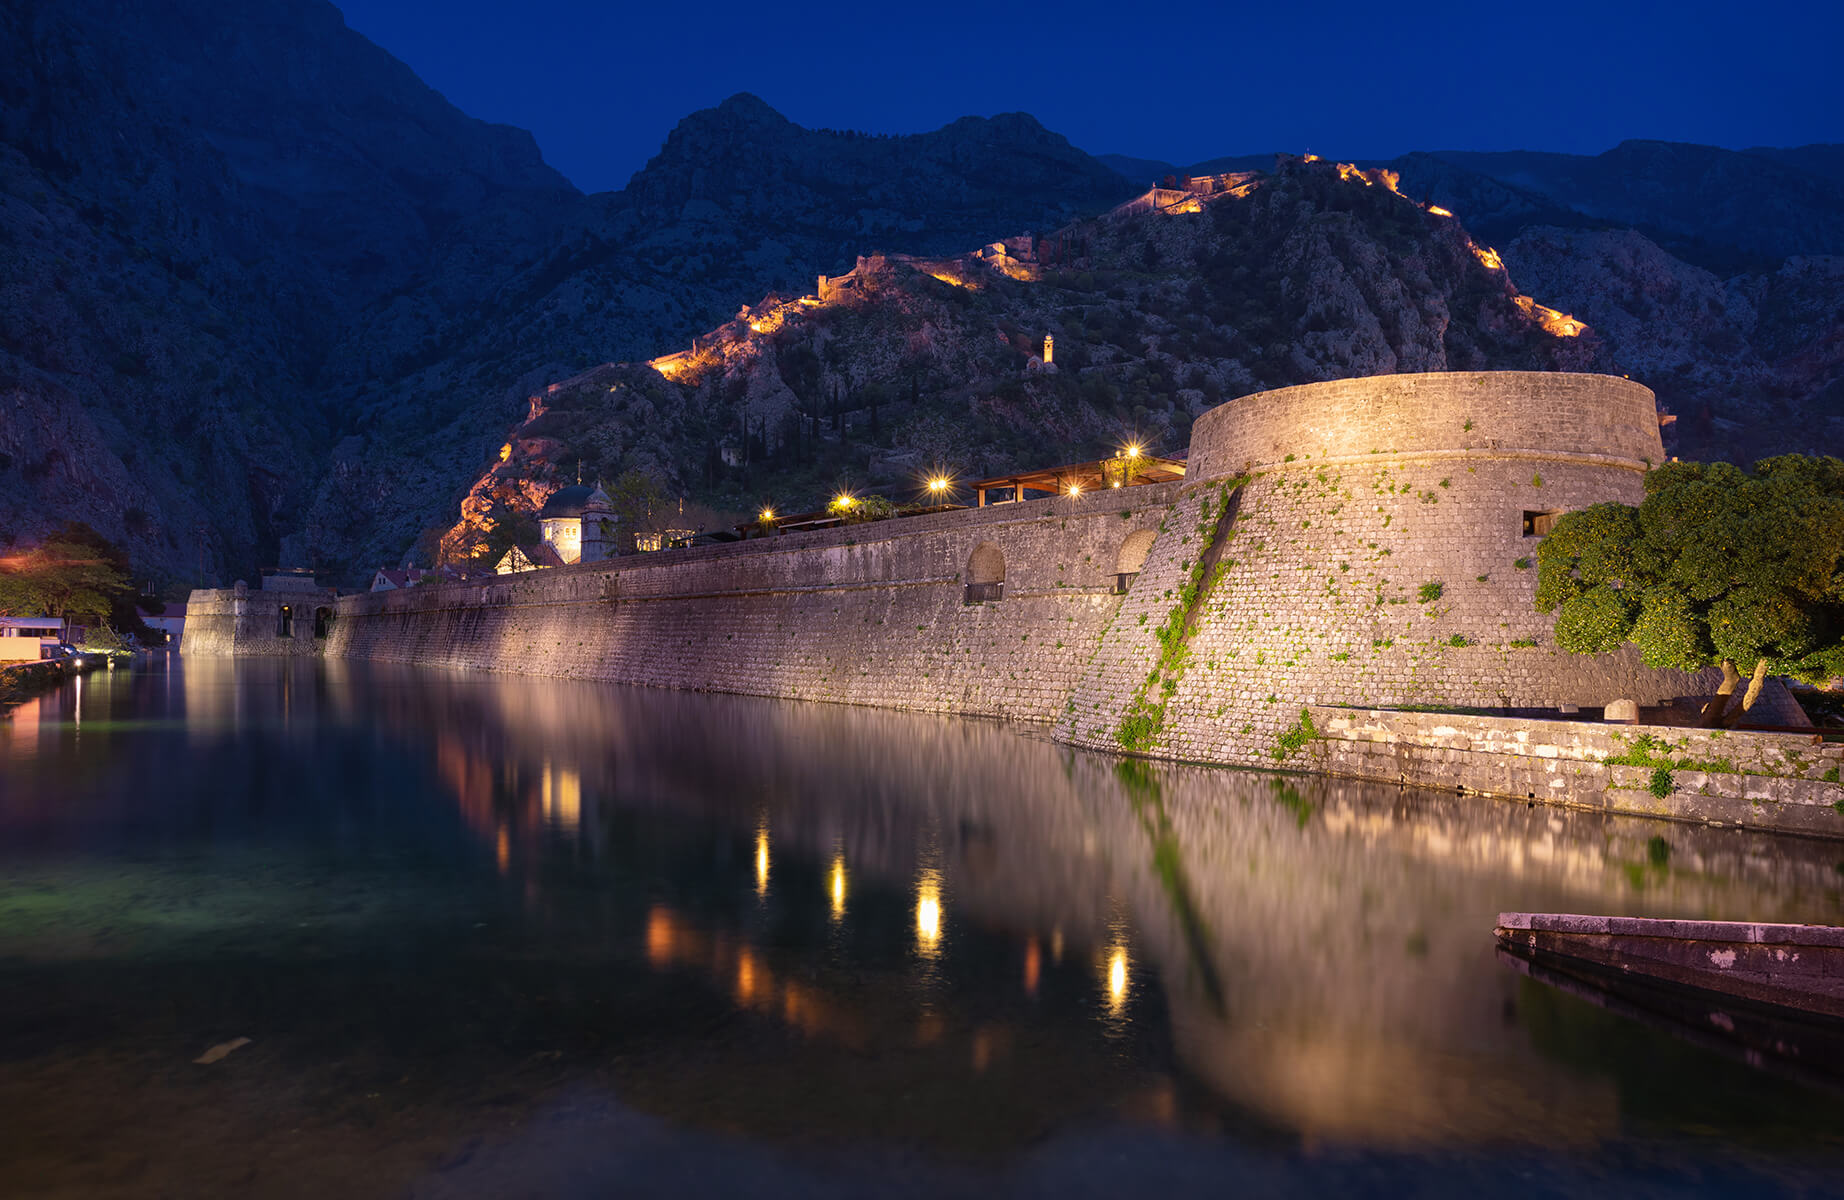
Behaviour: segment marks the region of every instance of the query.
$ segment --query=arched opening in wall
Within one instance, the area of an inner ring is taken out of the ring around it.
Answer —
[[[969,558],[966,570],[966,586],[963,604],[974,604],[1003,599],[1005,568],[1003,554],[993,542],[984,542],[976,546]]]
[[[294,635],[292,621],[292,606],[282,605],[279,609],[277,618],[276,635],[279,638],[291,639]]]
[[[1156,530],[1139,530],[1129,535],[1123,542],[1117,557],[1115,590],[1118,595],[1126,593],[1142,567],[1156,536]]]
[[[325,639],[329,634],[334,615],[333,610],[325,606],[316,608],[314,615],[313,635],[315,639]]]

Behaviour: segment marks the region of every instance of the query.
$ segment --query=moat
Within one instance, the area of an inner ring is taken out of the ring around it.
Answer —
[[[1492,923],[1504,909],[1838,923],[1844,919],[1844,844],[1330,780],[1123,760],[1058,744],[1026,726],[864,708],[313,659],[179,659],[75,680],[0,720],[0,1157],[10,1195],[1024,1195],[1621,1192],[1635,1195],[1829,1192],[1844,1175],[1844,1083],[1762,1065],[1525,977],[1496,959]]]

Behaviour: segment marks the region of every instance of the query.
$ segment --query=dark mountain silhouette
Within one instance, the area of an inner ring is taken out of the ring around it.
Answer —
[[[746,94],[684,119],[623,191],[584,196],[546,165],[529,133],[467,118],[319,0],[13,0],[0,14],[0,540],[27,538],[65,519],[85,520],[129,548],[143,573],[172,582],[227,579],[279,561],[311,563],[352,579],[452,521],[456,506],[544,386],[601,364],[676,351],[770,290],[798,294],[870,253],[945,254],[1102,212],[1150,183],[1140,162],[1091,158],[1023,113],[961,120],[930,133],[895,138],[801,128]],[[1837,287],[1839,147],[1746,152],[1632,142],[1602,156],[1426,154],[1400,160],[1403,192],[1447,206],[1497,241],[1521,288],[1606,330],[1606,363],[1652,382],[1682,414],[1687,454],[1837,445]],[[1385,325],[1448,295],[1399,266],[1437,253],[1407,229],[1383,257],[1335,239],[1311,257],[1315,271],[1287,288],[1330,286],[1329,262]],[[1278,309],[1255,358],[1214,353],[1198,367],[1222,389],[1281,375],[1249,365],[1299,357],[1358,372],[1391,356],[1322,357],[1327,343],[1371,344],[1357,306],[1320,304],[1310,329]],[[1018,451],[1096,436],[1089,416],[1054,417],[1032,407]],[[1137,281],[1101,305],[1112,323],[1145,317],[1144,337],[1171,344],[1157,324],[1183,313],[1144,304]],[[1328,234],[1310,207],[1243,250],[1252,256]],[[1150,374],[1095,411],[1177,411]],[[702,443],[661,437],[646,462],[697,490],[701,465],[668,460]],[[1182,290],[1197,280],[1162,260],[1137,269]],[[1043,302],[1021,291],[1011,325],[1029,328]],[[1222,337],[1255,317],[1206,318]],[[1248,260],[1248,279],[1275,279],[1274,264]],[[880,359],[828,367],[862,375]]]

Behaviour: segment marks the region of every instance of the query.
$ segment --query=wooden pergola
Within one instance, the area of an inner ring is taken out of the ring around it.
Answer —
[[[1066,495],[1173,481],[1185,478],[1186,464],[1183,459],[1140,453],[1131,453],[1105,459],[1022,472],[973,481],[960,485],[975,492],[979,506],[995,503],[1009,503],[1024,500],[1028,491]],[[988,492],[1011,492],[1010,498],[988,500]]]
[[[764,536],[768,534],[833,528],[847,523],[846,517],[830,508],[817,511],[776,516],[768,521],[760,520],[739,524],[734,527],[743,539]],[[953,504],[933,504],[906,507],[897,511],[891,520],[955,510],[964,506]]]

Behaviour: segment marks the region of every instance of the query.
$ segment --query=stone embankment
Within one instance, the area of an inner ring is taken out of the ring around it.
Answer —
[[[309,653],[718,691],[1055,723],[1058,740],[1089,748],[1205,763],[1310,769],[1603,808],[1844,836],[1835,758],[1809,734],[1733,734],[1727,748],[1701,745],[1709,735],[1482,714],[1600,709],[1618,699],[1648,706],[1714,691],[1709,677],[1647,669],[1633,651],[1578,657],[1555,646],[1551,617],[1534,609],[1536,545],[1558,515],[1604,500],[1638,501],[1647,469],[1664,458],[1653,394],[1628,380],[1586,375],[1507,372],[1387,376],[1282,389],[1223,404],[1195,422],[1186,480],[610,560],[459,584],[347,597],[288,626],[270,593],[195,593],[185,653]],[[1477,715],[1428,723],[1424,709],[1469,710]]]
[[[1837,836],[1844,835],[1840,773],[1844,768],[1844,742],[1825,742],[1822,735],[1594,723],[1310,706],[1304,711],[1315,735],[1281,761],[1330,774],[1564,804],[1621,813]]]
[[[37,694],[50,689],[63,681],[76,675],[99,669],[102,663],[95,658],[31,661],[0,666],[0,712]]]

